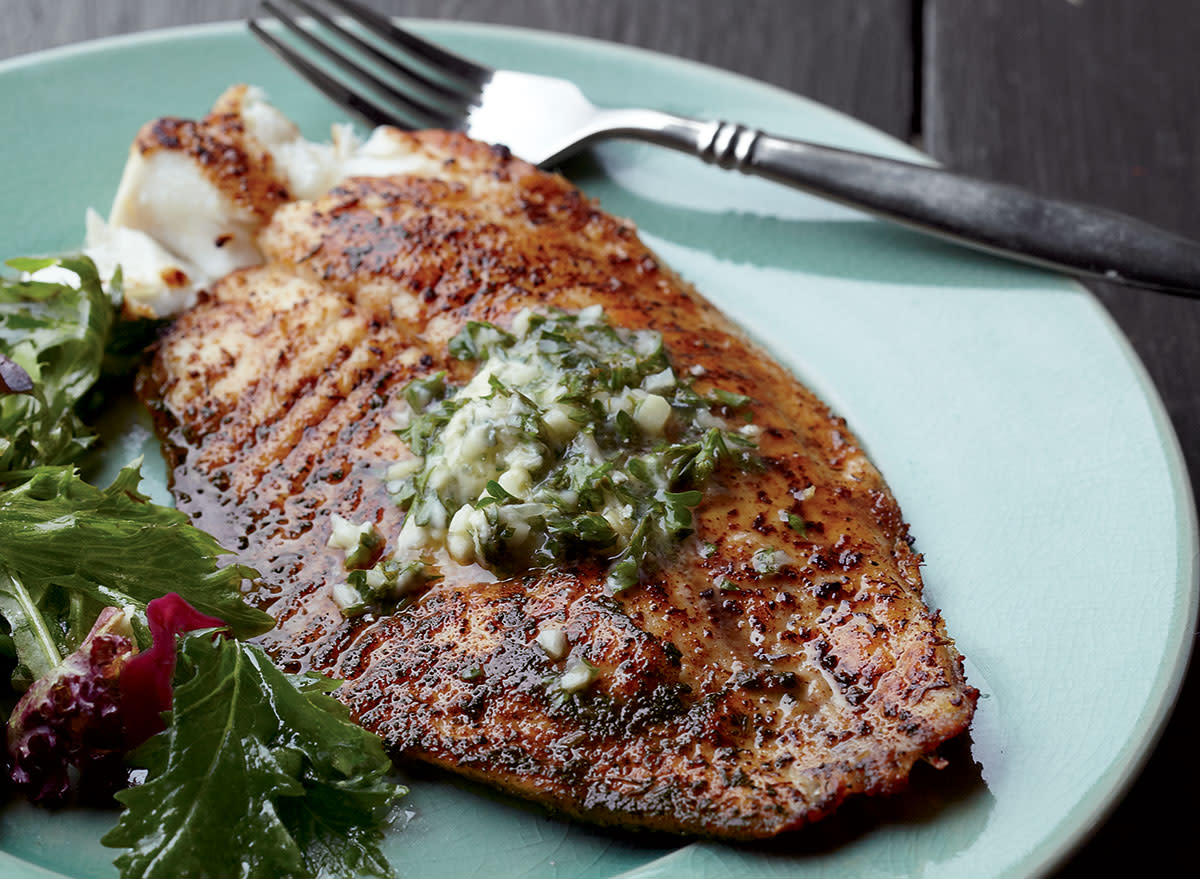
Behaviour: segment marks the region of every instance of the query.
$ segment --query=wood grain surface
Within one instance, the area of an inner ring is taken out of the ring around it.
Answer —
[[[1188,2],[1047,2],[1040,0],[928,0],[925,15],[923,130],[925,148],[940,161],[958,169],[1024,185],[1055,196],[1085,200],[1134,214],[1192,238],[1200,238],[1200,212],[1194,195],[1200,182],[1200,131],[1196,103],[1200,82],[1196,45],[1200,45],[1200,7]],[[1174,797],[1200,788],[1200,771],[1192,753],[1200,711],[1200,663],[1193,662],[1177,707],[1144,772],[1090,842],[1060,872],[1062,878],[1105,876],[1165,867],[1177,856],[1188,857],[1196,812],[1194,806],[1179,807]],[[1111,285],[1089,284],[1132,342],[1162,396],[1178,434],[1195,490],[1200,462],[1200,301],[1140,292]],[[1150,601],[1155,584],[1146,584]]]
[[[913,117],[912,4],[907,0],[860,0],[831,3],[826,0],[366,0],[367,5],[397,15],[507,24],[587,36],[635,45],[707,63],[800,93],[855,116],[896,136],[907,137]],[[0,58],[84,39],[172,25],[247,18],[257,9],[258,0],[0,0],[4,16],[0,34]]]
[[[1122,210],[1199,239],[1200,217],[1195,195],[1200,179],[1200,63],[1200,4],[1189,0],[594,0],[370,0],[371,5],[395,14],[513,24],[614,40],[713,64],[812,97],[902,138],[913,139],[950,167]],[[1144,773],[1092,840],[1060,869],[1059,877],[1107,876],[1123,871],[1162,872],[1178,856],[1188,859],[1195,806],[1178,804],[1200,785],[1200,770],[1189,751],[1200,712],[1200,680],[1194,664],[1175,714]],[[1094,291],[1132,342],[1164,400],[1182,444],[1195,486],[1200,470],[1200,302],[1095,284]],[[250,0],[1,0],[0,58],[90,38],[165,26],[246,17],[258,4]]]

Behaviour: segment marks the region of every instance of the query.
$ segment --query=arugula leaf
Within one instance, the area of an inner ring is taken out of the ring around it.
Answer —
[[[127,849],[114,860],[123,877],[245,877],[389,877],[393,875],[378,845],[393,802],[407,790],[386,780],[391,765],[379,738],[352,723],[347,710],[327,695],[337,684],[319,676],[290,677],[279,671],[259,648],[231,640],[214,641],[211,634],[186,637],[180,642],[174,701],[168,728],[133,754],[134,762],[150,771],[146,783],[116,794],[126,807],[116,827],[101,840],[107,846]]]
[[[133,606],[140,609],[157,596],[174,590],[203,613],[225,619],[239,636],[255,635],[272,627],[270,616],[243,603],[240,584],[257,573],[241,564],[218,568],[218,557],[226,552],[212,536],[192,526],[184,513],[150,503],[138,491],[139,463],[123,469],[107,490],[85,483],[71,467],[41,467],[29,472],[27,482],[0,494],[0,611],[9,622],[18,657],[17,684],[41,678],[65,656],[76,649],[102,606]]]

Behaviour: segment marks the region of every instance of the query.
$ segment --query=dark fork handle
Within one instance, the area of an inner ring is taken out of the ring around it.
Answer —
[[[1069,201],[1041,197],[1019,187],[971,178],[938,168],[787,139],[728,122],[706,122],[649,111],[603,111],[610,137],[615,123],[622,134],[695,154],[709,163],[776,181],[968,246],[1068,273],[1200,298],[1200,244],[1121,213]]]

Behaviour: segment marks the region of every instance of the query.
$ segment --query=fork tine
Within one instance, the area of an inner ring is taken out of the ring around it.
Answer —
[[[431,79],[404,63],[398,58],[385,53],[338,23],[319,9],[316,4],[307,0],[287,0],[292,4],[299,7],[326,29],[384,67],[430,93],[436,98],[458,104],[461,112],[465,114],[468,104],[479,97],[477,88],[453,87]]]
[[[455,128],[460,120],[458,115],[419,101],[412,96],[398,91],[373,74],[320,40],[290,17],[270,0],[264,0],[259,6],[274,17],[290,31],[324,56],[352,78],[365,83],[377,93],[383,95],[413,118],[419,127]],[[310,64],[308,69],[320,70]]]
[[[336,103],[358,113],[365,121],[374,126],[389,124],[398,125],[396,118],[376,105],[368,101],[318,68],[293,49],[263,30],[255,20],[249,20],[247,24],[252,33],[275,54]]]
[[[465,83],[476,88],[481,88],[493,74],[493,70],[452,53],[397,26],[389,18],[362,5],[356,0],[322,0],[325,4],[341,12],[385,40],[401,46],[436,71],[456,77]]]

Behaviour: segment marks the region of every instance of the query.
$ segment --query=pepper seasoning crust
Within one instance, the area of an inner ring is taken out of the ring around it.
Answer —
[[[440,176],[348,180],[319,201],[283,205],[260,237],[269,265],[234,273],[172,327],[139,383],[164,439],[179,505],[265,576],[248,597],[279,621],[262,643],[288,670],[317,669],[346,680],[338,696],[401,756],[427,761],[595,822],[730,838],[764,838],[826,816],[851,794],[884,794],[902,788],[914,763],[968,727],[977,696],[939,616],[922,603],[920,566],[895,499],[845,423],[645,248],[631,223],[608,216],[566,181],[455,133],[425,132],[402,136],[414,152],[441,163]],[[506,327],[522,308],[578,310],[598,303],[615,326],[659,331],[678,375],[693,375],[698,392],[717,387],[746,395],[763,469],[752,474],[716,472],[695,515],[696,532],[647,582],[608,596],[602,560],[500,580],[480,568],[448,565],[398,612],[343,618],[331,596],[343,559],[328,548],[331,512],[394,537],[404,518],[386,494],[384,470],[410,454],[393,430],[399,393],[410,380],[442,370],[461,383],[471,367],[448,356],[445,345],[471,319]],[[564,686],[572,669],[591,669],[583,688]]]

